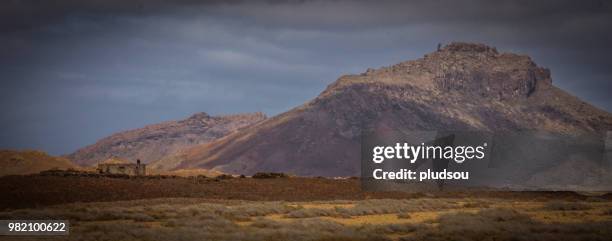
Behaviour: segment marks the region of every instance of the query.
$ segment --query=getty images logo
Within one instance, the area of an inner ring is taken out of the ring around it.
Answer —
[[[485,141],[482,145],[474,146],[451,146],[429,145],[422,143],[419,145],[411,145],[407,143],[397,143],[393,146],[374,146],[372,154],[373,152],[372,162],[379,164],[383,162],[387,159],[403,159],[410,160],[410,163],[414,163],[419,159],[423,160],[426,159],[451,159],[458,163],[462,163],[466,160],[475,159],[483,159],[485,156],[485,148],[487,147],[487,143]]]

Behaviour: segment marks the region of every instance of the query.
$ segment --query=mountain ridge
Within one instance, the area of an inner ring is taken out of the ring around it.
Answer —
[[[500,53],[494,48],[483,44],[461,43],[452,43],[421,58],[377,69],[369,69],[362,74],[342,76],[332,83],[318,96],[302,105],[209,143],[194,146],[171,158],[174,163],[168,166],[176,169],[197,167],[217,170],[225,172],[251,174],[258,171],[278,171],[310,176],[345,176],[358,174],[359,158],[359,138],[363,129],[391,129],[432,130],[441,129],[505,131],[538,130],[569,134],[607,130],[612,129],[612,115],[589,104],[554,86],[548,69],[537,66],[529,56],[510,53]]]
[[[118,132],[99,140],[94,144],[81,148],[65,157],[80,165],[88,166],[111,157],[118,157],[134,161],[134,160],[139,159],[145,163],[149,163],[187,147],[208,142],[244,127],[263,120],[267,118],[264,114],[259,112],[253,113],[237,114],[216,116],[211,116],[203,112],[198,112],[183,120],[168,121],[149,125],[139,128]]]

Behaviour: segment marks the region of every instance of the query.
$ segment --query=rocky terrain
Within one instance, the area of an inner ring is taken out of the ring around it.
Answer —
[[[589,104],[554,86],[548,69],[540,67],[525,55],[498,52],[495,48],[480,44],[462,43],[452,43],[419,59],[377,69],[369,69],[362,74],[342,76],[313,100],[291,110],[206,144],[196,145],[158,163],[170,162],[167,167],[175,169],[196,167],[240,174],[251,174],[258,171],[286,172],[299,175],[320,176],[340,176],[357,175],[359,171],[360,139],[363,130],[398,130],[469,130],[500,131],[535,130],[566,134],[589,133],[612,129],[612,115]]]
[[[69,159],[80,165],[87,166],[93,165],[110,157],[116,157],[133,161],[139,159],[145,163],[153,162],[165,156],[172,154],[185,148],[205,143],[228,134],[239,129],[261,121],[267,118],[263,113],[255,113],[220,116],[211,116],[205,113],[197,113],[186,119],[177,121],[170,121],[146,126],[142,128],[120,132],[100,140],[94,144],[80,149],[73,153],[66,156]]]
[[[0,176],[11,175],[20,175],[37,173],[41,171],[55,169],[60,169],[64,170],[69,169],[77,169],[79,168],[66,158],[51,156],[44,152],[40,151],[27,150],[23,151],[0,150]]]

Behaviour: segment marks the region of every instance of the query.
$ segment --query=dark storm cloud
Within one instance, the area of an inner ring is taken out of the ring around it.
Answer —
[[[611,3],[603,1],[267,1],[73,1],[2,1],[0,9],[0,71],[1,75],[0,106],[5,112],[0,118],[0,148],[34,148],[47,150],[55,154],[66,153],[111,133],[165,120],[184,118],[191,113],[201,111],[217,114],[254,111],[263,111],[272,116],[311,99],[341,74],[362,72],[369,67],[377,67],[419,57],[435,48],[438,42],[463,41],[485,42],[501,50],[529,54],[540,65],[551,68],[555,84],[603,109],[612,110],[610,99],[612,68],[609,58],[612,54],[612,11]]]
[[[117,14],[143,15],[160,13],[177,6],[197,6],[221,3],[237,3],[241,1],[187,0],[176,0],[172,1],[164,0],[132,0],[128,1],[122,0],[72,0],[50,1],[26,0],[9,0],[1,2],[2,6],[0,10],[0,28],[3,32],[12,31],[18,31],[55,23],[72,14],[94,14],[107,16]]]

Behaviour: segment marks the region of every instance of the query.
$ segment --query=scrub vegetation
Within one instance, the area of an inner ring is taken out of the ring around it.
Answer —
[[[70,235],[51,237],[52,240],[252,240],[513,240],[517,237],[524,237],[528,240],[609,240],[612,235],[612,217],[610,213],[612,202],[565,201],[561,202],[544,198],[525,200],[490,198],[422,198],[311,201],[304,202],[268,201],[212,200],[193,198],[162,198],[140,200],[65,204],[32,209],[17,209],[0,212],[0,219],[68,219],[71,223]],[[18,237],[13,240],[27,240],[31,238]]]

